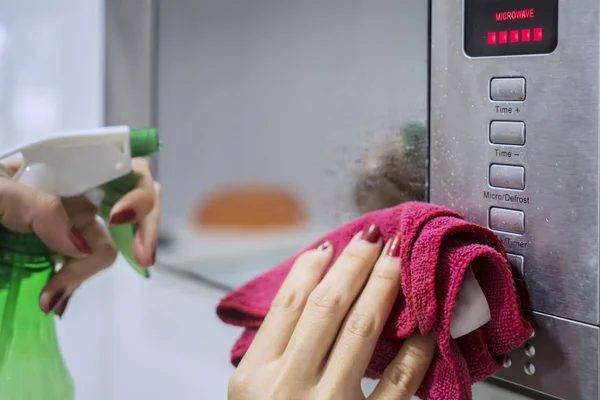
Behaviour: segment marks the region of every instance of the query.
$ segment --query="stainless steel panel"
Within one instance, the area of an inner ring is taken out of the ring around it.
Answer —
[[[432,21],[429,198],[431,202],[453,208],[475,223],[486,225],[490,207],[521,209],[527,217],[526,232],[522,234],[498,233],[508,251],[525,257],[527,264],[522,284],[526,306],[535,311],[561,318],[539,317],[546,333],[545,339],[536,337],[536,373],[530,376],[523,369],[524,359],[513,358],[513,363],[521,366],[504,372],[503,376],[520,384],[570,399],[598,399],[598,343],[597,326],[599,322],[598,225],[598,152],[599,4],[596,0],[579,0],[576,7],[565,1],[559,3],[559,42],[555,51],[550,55],[468,58],[463,51],[463,0],[450,0],[432,3]],[[527,186],[522,192],[489,188],[488,169],[492,163],[520,164],[527,170]],[[492,120],[524,121],[527,127],[527,143],[522,147],[489,144],[488,130]],[[526,98],[522,103],[490,101],[490,81],[495,77],[523,77],[526,81]],[[461,93],[459,99],[447,93]]]
[[[490,184],[492,187],[522,190],[525,188],[525,171],[523,167],[497,164],[490,165]]]
[[[495,101],[521,101],[525,100],[526,95],[525,78],[492,78],[490,86],[490,98]]]
[[[533,308],[538,311],[598,325],[598,77],[599,59],[598,2],[594,0],[579,1],[577,9],[560,2],[559,43],[554,53],[548,55],[470,59],[465,56],[462,47],[462,0],[451,0],[432,4],[431,102],[430,117],[430,200],[457,210],[474,222],[485,225],[490,206],[522,209],[527,217],[527,232],[522,236],[502,234],[509,251],[525,255],[527,260],[526,280]],[[524,166],[527,172],[527,186],[523,192],[489,189],[486,172],[491,163],[514,163]],[[528,133],[526,145],[516,152],[512,146],[491,145],[486,136],[490,121],[499,119],[525,121]],[[527,81],[527,99],[522,103],[502,103],[488,101],[489,79],[497,77],[524,76]],[[447,93],[461,93],[460,101]]]
[[[500,378],[562,399],[575,400],[590,400],[599,398],[598,385],[598,342],[599,338],[598,327],[574,322],[560,318],[536,313],[528,313],[535,325],[535,335],[526,345],[510,354],[510,367],[502,369],[496,376]],[[526,372],[528,363],[530,373]]]

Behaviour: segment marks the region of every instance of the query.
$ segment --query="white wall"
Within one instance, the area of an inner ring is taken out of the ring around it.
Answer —
[[[370,145],[394,133],[407,121],[425,121],[427,86],[427,2],[420,0],[304,0],[181,0],[160,2],[159,27],[159,125],[166,145],[159,156],[159,175],[165,189],[165,216],[168,221],[187,219],[198,201],[210,191],[222,185],[256,181],[284,184],[298,192],[314,219],[322,223],[338,223],[354,214],[351,192],[358,161]]]
[[[58,129],[95,126],[103,122],[103,4],[101,0],[47,2],[42,0],[0,0],[0,140],[4,143],[15,135],[23,137],[34,137],[45,131]]]

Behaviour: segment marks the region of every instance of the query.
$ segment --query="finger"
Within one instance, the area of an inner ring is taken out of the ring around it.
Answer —
[[[42,311],[48,313],[57,310],[57,314],[61,307],[63,312],[70,297],[73,293],[84,281],[113,264],[117,256],[117,252],[104,227],[95,218],[91,218],[81,229],[83,235],[92,247],[93,254],[85,259],[68,259],[63,266],[50,280],[40,295],[39,304]]]
[[[424,336],[417,335],[410,337],[405,341],[396,357],[392,361],[385,370],[383,375],[380,381],[368,399],[371,400],[385,400],[389,399],[402,400],[409,400],[413,397],[420,386],[427,372],[435,354],[437,347],[436,337],[432,333]]]
[[[74,227],[67,214],[60,199],[37,189],[20,184],[9,179],[2,178],[0,182],[0,224],[9,229],[18,232],[33,232],[49,247],[69,257],[82,258],[92,253],[90,247],[78,229]]]
[[[133,252],[135,257],[140,264],[146,267],[149,267],[155,264],[156,250],[159,232],[161,214],[162,200],[162,190],[160,185],[158,182],[154,182],[154,193],[155,195],[154,206],[151,212],[144,217],[139,223],[137,232],[133,247]]]
[[[74,279],[67,274],[61,271],[66,267],[67,273],[74,260],[67,260],[61,270],[49,282],[40,295],[40,308],[47,313],[53,311],[60,316],[65,310],[71,295],[75,289],[85,278]],[[66,212],[73,225],[85,234],[87,240],[93,244],[94,255],[89,257],[86,261],[96,264],[99,257],[98,252],[103,249],[97,245],[98,241],[93,231],[92,225],[97,225],[96,218],[96,207],[83,196],[76,196],[78,197],[64,198],[62,202]],[[90,227],[92,227],[92,233],[90,236]]]
[[[313,376],[323,365],[323,361],[332,344],[342,321],[365,282],[376,261],[381,249],[380,230],[374,225],[370,225],[352,239],[320,283],[310,295],[284,356],[294,364],[295,373],[299,376]]]
[[[90,224],[96,217],[97,213],[97,209],[85,196],[74,196],[76,197],[63,198],[61,200],[68,217],[74,226],[80,230],[82,230]]]
[[[258,365],[279,358],[284,352],[303,310],[309,295],[322,278],[324,272],[331,261],[333,254],[333,247],[326,241],[315,250],[309,250],[298,257],[279,290],[271,305],[271,307],[244,358],[253,364]]]
[[[386,247],[376,264],[363,291],[346,318],[325,368],[324,377],[325,381],[335,386],[345,382],[350,384],[354,383],[358,386],[372,356],[374,349],[400,290],[400,261],[399,257],[400,243],[400,235],[396,234]]]
[[[138,177],[138,182],[136,188],[122,197],[113,207],[111,211],[109,224],[119,224],[139,222],[149,213],[153,210],[155,198],[154,184],[149,161],[143,158],[134,158],[132,161],[132,168]]]
[[[23,164],[23,160],[21,159],[14,159],[12,160],[8,160],[2,163],[3,167],[8,171],[11,176],[15,174],[21,167]]]

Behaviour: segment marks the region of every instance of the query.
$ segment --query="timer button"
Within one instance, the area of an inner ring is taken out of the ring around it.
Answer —
[[[494,144],[509,145],[517,145],[521,146],[525,144],[525,122],[505,121],[492,121],[490,125],[490,142]]]
[[[520,166],[505,165],[497,164],[491,164],[489,172],[489,180],[490,186],[494,187],[519,190],[523,190],[525,187],[525,169]]]
[[[524,257],[520,255],[513,254],[507,253],[507,255],[513,274],[515,278],[523,278],[524,276]]]
[[[525,78],[492,78],[490,86],[490,98],[494,101],[525,101]]]

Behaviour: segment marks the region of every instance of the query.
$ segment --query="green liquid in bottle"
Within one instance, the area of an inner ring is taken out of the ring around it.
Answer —
[[[61,354],[57,339],[53,314],[45,315],[39,308],[39,295],[55,271],[55,264],[52,252],[35,235],[15,233],[0,227],[0,399],[21,400],[74,400],[74,386]]]

